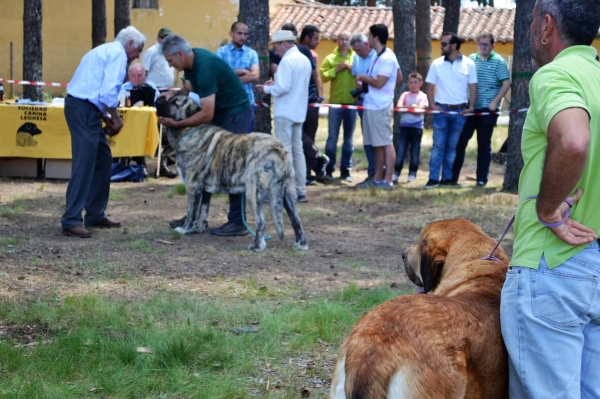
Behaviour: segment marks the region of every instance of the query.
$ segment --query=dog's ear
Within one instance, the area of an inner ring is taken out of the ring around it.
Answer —
[[[420,268],[421,280],[423,284],[424,292],[427,293],[433,290],[439,281],[442,269],[444,265],[445,258],[445,254],[440,253],[436,248],[431,248],[426,241],[421,244]]]
[[[196,104],[193,100],[189,99],[188,102],[189,102],[187,107],[186,108],[186,117],[189,117],[193,115],[201,110],[201,107]]]

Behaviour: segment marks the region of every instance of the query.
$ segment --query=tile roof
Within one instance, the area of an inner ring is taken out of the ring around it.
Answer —
[[[382,23],[388,26],[390,33],[390,39],[394,38],[392,9],[388,7],[329,6],[304,0],[295,0],[292,4],[281,3],[277,5],[271,17],[270,29],[272,33],[279,29],[285,22],[293,22],[299,30],[306,24],[312,24],[318,26],[321,31],[321,38],[335,40],[339,32],[344,31],[368,33],[368,27],[376,23]],[[486,30],[493,33],[497,42],[513,42],[513,36],[515,8],[509,9],[495,8],[489,7],[461,8],[458,35],[466,40],[475,40],[479,33]],[[445,9],[439,6],[431,6],[431,37],[438,40],[441,38]]]

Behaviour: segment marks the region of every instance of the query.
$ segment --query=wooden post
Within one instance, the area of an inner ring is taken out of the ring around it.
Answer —
[[[14,42],[10,41],[10,65],[9,78],[10,80],[14,80]],[[10,91],[9,98],[14,98],[14,84],[10,83]]]

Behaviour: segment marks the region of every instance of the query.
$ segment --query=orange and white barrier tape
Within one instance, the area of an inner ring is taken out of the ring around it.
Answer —
[[[48,82],[27,81],[21,80],[11,80],[0,78],[0,83],[18,84],[23,85],[45,86],[60,87],[66,87],[67,85],[66,83]]]

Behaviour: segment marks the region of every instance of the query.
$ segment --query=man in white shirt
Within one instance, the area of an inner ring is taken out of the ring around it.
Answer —
[[[456,155],[456,147],[466,120],[465,114],[473,112],[475,107],[477,86],[477,74],[474,62],[460,53],[461,40],[456,34],[449,32],[443,32],[441,45],[443,56],[433,61],[428,73],[426,80],[428,84],[426,90],[430,109],[449,113],[438,113],[433,115],[433,145],[430,157],[430,173],[428,182],[423,188],[428,189],[441,186],[457,187],[458,183],[454,182],[452,169]],[[434,100],[434,86],[438,87]],[[442,177],[440,182],[440,168]],[[467,99],[467,90],[470,94]]]
[[[296,38],[292,31],[283,30],[273,33],[271,42],[274,48],[275,54],[282,57],[273,81],[269,80],[262,85],[257,85],[258,90],[266,94],[271,94],[274,104],[274,113],[275,135],[282,143],[292,158],[295,174],[295,184],[299,202],[306,202],[306,167],[302,139],[302,125],[305,120],[308,104],[308,86],[312,71],[310,61],[299,51],[294,42]]]
[[[171,33],[170,28],[163,28],[159,30],[157,37],[157,43],[150,47],[142,56],[142,64],[148,73],[147,79],[159,88],[170,88],[174,86],[174,69],[169,66],[161,50],[161,44],[163,39]]]
[[[384,189],[393,189],[392,177],[396,156],[393,144],[392,117],[392,109],[395,89],[397,81],[402,79],[398,61],[393,51],[387,48],[388,30],[387,26],[382,24],[375,24],[370,27],[368,37],[370,46],[375,50],[377,54],[366,74],[360,74],[356,77],[357,82],[361,82],[365,95],[363,105],[364,109],[363,132],[364,145],[373,145],[375,160],[375,168],[373,178],[356,186],[360,188],[374,187]]]
[[[139,57],[145,42],[145,36],[133,27],[129,26],[119,32],[114,42],[104,44],[94,48],[84,56],[67,87],[68,96],[65,100],[65,118],[71,134],[72,154],[72,171],[66,194],[66,209],[61,219],[63,234],[71,237],[90,238],[92,233],[83,226],[84,222],[86,227],[120,227],[122,223],[107,216],[105,212],[109,197],[112,156],[101,122],[103,118],[110,130],[117,132],[121,130],[123,122],[117,111],[118,95],[127,71],[127,64]],[[86,212],[84,221],[81,213],[85,207]]]

